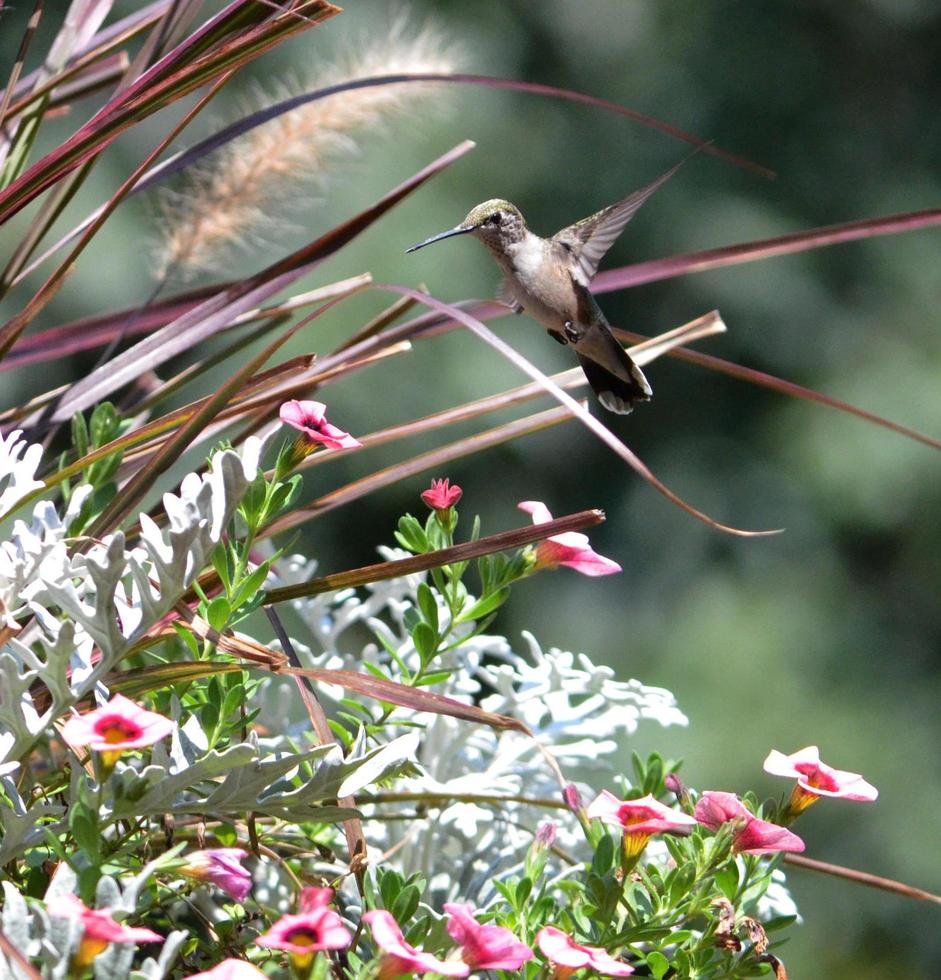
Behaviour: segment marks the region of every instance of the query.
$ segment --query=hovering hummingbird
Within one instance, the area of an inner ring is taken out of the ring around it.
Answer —
[[[518,207],[502,199],[489,200],[474,207],[460,224],[410,247],[407,253],[452,236],[470,234],[485,244],[505,275],[497,296],[517,313],[527,310],[559,343],[573,347],[588,381],[604,407],[618,414],[630,413],[636,401],[648,401],[653,393],[644,375],[611,332],[610,326],[588,288],[601,260],[643,203],[683,165],[685,159],[639,191],[561,230],[546,240],[529,230]]]

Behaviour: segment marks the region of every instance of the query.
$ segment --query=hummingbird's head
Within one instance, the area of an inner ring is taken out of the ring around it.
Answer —
[[[411,252],[430,244],[456,235],[471,234],[492,248],[499,249],[523,239],[526,232],[526,226],[522,214],[516,206],[502,199],[493,199],[475,206],[458,226],[436,235],[405,250]]]

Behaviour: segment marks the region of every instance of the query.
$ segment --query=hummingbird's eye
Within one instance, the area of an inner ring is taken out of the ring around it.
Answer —
[[[500,211],[496,211],[489,217],[488,221],[495,225],[500,225],[502,220],[502,215]]]

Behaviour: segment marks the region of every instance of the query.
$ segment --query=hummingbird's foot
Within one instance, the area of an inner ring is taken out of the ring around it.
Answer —
[[[555,340],[563,346],[567,345],[569,341],[563,333],[559,331],[550,329],[547,332],[550,337]]]
[[[577,343],[583,338],[583,333],[579,331],[572,321],[566,321],[564,325],[564,331],[567,341],[573,344]]]

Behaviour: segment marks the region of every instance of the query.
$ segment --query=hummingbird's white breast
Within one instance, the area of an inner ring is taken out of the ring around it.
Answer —
[[[507,245],[503,253],[496,256],[506,276],[506,292],[510,293],[530,315],[548,329],[560,330],[567,321],[575,322],[579,321],[577,288],[573,280],[569,261],[563,250],[555,244],[527,231],[526,236],[520,241]]]

